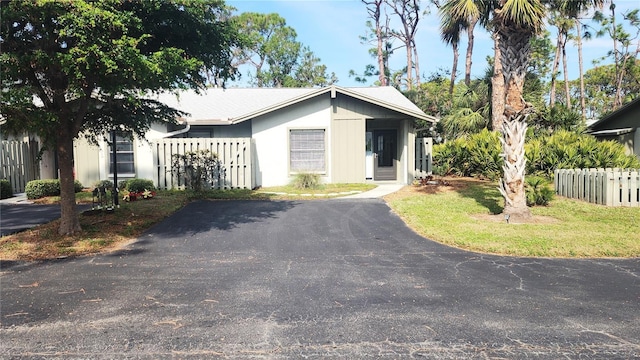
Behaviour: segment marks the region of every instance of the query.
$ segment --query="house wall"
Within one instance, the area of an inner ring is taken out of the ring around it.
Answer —
[[[82,137],[74,141],[74,159],[76,178],[86,187],[91,187],[98,181],[107,179],[113,181],[113,176],[109,172],[109,166],[110,162],[109,155],[109,145],[106,139],[108,135],[105,135],[105,140],[96,145],[90,143]],[[154,166],[151,146],[149,141],[164,137],[167,131],[166,124],[152,124],[144,139],[135,138],[133,142],[134,148],[134,160],[136,172],[134,176],[138,178],[150,179],[154,179]],[[132,177],[119,174],[118,181]]]
[[[354,119],[334,119],[332,122],[331,136],[332,140],[331,156],[332,170],[332,177],[331,182],[336,183],[360,183],[365,182],[366,178],[365,169],[365,148],[366,126],[364,117]]]
[[[252,136],[255,142],[255,157],[254,164],[256,185],[265,187],[285,185],[290,182],[292,178],[289,171],[289,129],[297,129],[307,128],[326,129],[327,142],[324,146],[327,152],[331,147],[331,128],[330,99],[328,94],[324,96],[320,96],[259,117],[252,120]],[[322,182],[327,182],[331,177],[331,158],[328,156],[326,165],[327,171],[321,176]]]
[[[347,182],[356,183],[365,181],[365,133],[368,131],[390,129],[398,130],[398,142],[396,166],[397,171],[396,178],[398,182],[409,183],[413,180],[413,167],[415,152],[415,135],[413,131],[411,120],[398,118],[398,113],[370,103],[338,93],[332,104],[332,112],[333,124],[341,126],[340,134],[334,125],[333,133],[334,145],[332,150],[334,166],[332,182]],[[345,123],[345,121],[349,121],[350,126]]]
[[[92,187],[96,182],[100,180],[100,147],[90,143],[82,137],[74,141],[74,172],[77,180],[85,187]]]
[[[214,127],[213,134],[215,138],[242,138],[251,137],[252,133],[252,121],[245,121],[240,123],[231,125],[219,125]]]

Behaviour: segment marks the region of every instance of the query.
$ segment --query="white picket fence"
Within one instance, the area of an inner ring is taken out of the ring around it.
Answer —
[[[172,155],[203,150],[208,150],[217,155],[224,168],[224,172],[215,183],[217,188],[222,189],[237,188],[252,189],[256,186],[252,163],[252,140],[248,138],[170,138],[157,140],[152,143],[154,163],[156,170],[156,182],[161,189],[184,188],[184,180],[176,176],[171,170]]]
[[[586,201],[592,203],[610,206],[640,207],[640,170],[636,169],[559,169],[555,170],[555,177],[554,182],[556,194],[566,197]]]
[[[415,145],[415,175],[414,175],[416,179],[423,178],[432,175],[432,160],[433,138],[416,138]]]
[[[39,163],[38,161],[39,145],[37,141],[9,140],[4,140],[1,142],[0,155],[0,179],[7,179],[11,184],[13,193],[21,193],[25,191],[25,187],[28,182],[39,178]]]

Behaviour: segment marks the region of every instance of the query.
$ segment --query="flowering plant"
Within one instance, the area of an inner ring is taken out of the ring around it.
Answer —
[[[138,199],[150,199],[156,196],[156,192],[145,189],[144,191],[140,192],[125,192],[123,199],[125,201],[134,201]]]

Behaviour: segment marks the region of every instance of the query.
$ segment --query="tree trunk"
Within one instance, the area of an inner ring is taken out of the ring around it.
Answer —
[[[551,79],[550,92],[549,107],[552,108],[555,106],[556,97],[557,75],[561,53],[562,33],[559,29],[558,34],[556,48],[555,56],[554,56]]]
[[[471,77],[472,58],[474,43],[474,30],[477,20],[471,20],[467,29],[468,42],[466,55],[465,72],[465,84],[470,87]]]
[[[449,89],[449,95],[452,96],[453,94],[455,84],[457,69],[458,61],[459,57],[458,44],[457,42],[452,42],[453,56],[453,62],[451,72],[450,84]]]
[[[568,38],[568,34],[564,34],[564,37],[562,45],[562,52],[563,72],[564,82],[566,103],[565,104],[568,109],[571,109],[571,98],[569,82],[568,71],[566,51],[566,43]]]
[[[531,110],[523,98],[523,87],[527,70],[528,58],[530,54],[530,41],[532,34],[526,31],[519,31],[510,27],[500,28],[500,46],[505,87],[505,105],[503,121],[501,128],[502,132],[501,140],[502,144],[504,161],[503,168],[504,174],[499,189],[505,200],[505,206],[503,212],[512,222],[525,221],[531,218],[531,213],[526,203],[525,180],[526,158],[524,149],[527,126],[526,119]]]
[[[582,44],[581,25],[580,21],[576,21],[576,32],[577,36],[576,37],[577,41],[578,53],[579,68],[580,90],[580,101],[582,120],[584,123],[586,120],[586,110],[585,87],[584,78],[583,63]]]
[[[381,86],[387,86],[387,80],[385,68],[384,56],[383,41],[382,34],[382,30],[379,23],[379,16],[376,20],[376,25],[377,47],[377,56],[379,76],[379,81]]]
[[[493,36],[494,40],[494,73],[491,80],[492,86],[491,97],[492,123],[491,121],[493,131],[501,131],[504,116],[505,94],[505,86],[502,65],[500,45],[500,35],[495,32]]]
[[[60,203],[61,213],[59,230],[59,234],[64,235],[72,235],[81,231],[76,205],[74,181],[73,137],[71,131],[62,127],[57,134],[57,146],[60,187]]]
[[[416,78],[416,86],[419,87],[421,83],[420,76],[419,61],[417,49],[415,42],[416,41],[412,41],[413,45],[414,62],[414,66]]]
[[[406,40],[405,45],[406,49],[407,69],[407,88],[408,90],[412,90],[413,84],[413,68],[412,49],[411,42]]]

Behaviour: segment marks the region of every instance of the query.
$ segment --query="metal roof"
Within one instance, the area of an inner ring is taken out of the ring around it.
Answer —
[[[237,123],[263,115],[311,98],[328,93],[333,97],[338,93],[346,95],[396,111],[412,117],[429,121],[437,121],[434,117],[427,115],[395,88],[391,87],[369,87],[347,88],[335,86],[330,86],[323,88],[211,88],[202,90],[199,94],[192,90],[180,91],[176,93],[163,93],[150,97],[169,106],[190,114],[183,119],[193,125],[220,125]]]

